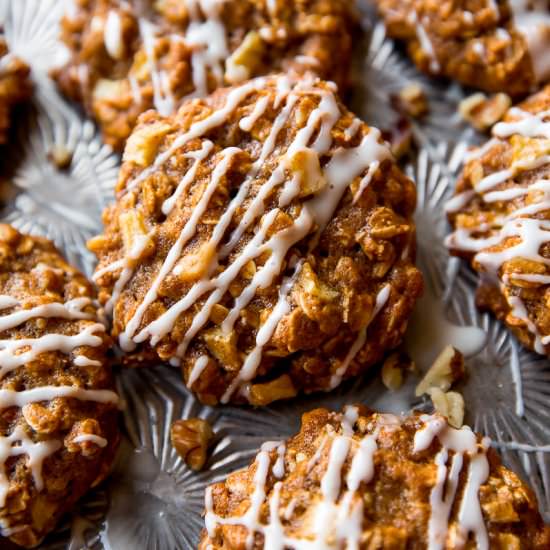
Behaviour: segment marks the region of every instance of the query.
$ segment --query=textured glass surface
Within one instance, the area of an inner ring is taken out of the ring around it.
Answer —
[[[463,263],[448,257],[442,242],[448,229],[441,205],[450,194],[466,148],[482,138],[460,121],[455,108],[465,92],[457,85],[434,82],[419,74],[384,32],[384,28],[365,9],[364,24],[369,36],[357,51],[353,108],[367,121],[383,129],[392,127],[399,118],[390,106],[390,96],[412,80],[423,83],[430,100],[430,115],[411,124],[417,150],[404,167],[418,185],[418,259],[426,278],[426,293],[415,313],[407,342],[423,367],[448,343],[459,344],[481,338],[487,344],[468,348],[468,378],[458,386],[465,398],[468,423],[489,435],[502,452],[505,462],[535,487],[543,514],[550,512],[550,370],[547,360],[523,350],[498,321],[474,308],[475,277]],[[214,408],[202,406],[184,388],[177,370],[163,366],[148,370],[128,370],[119,374],[119,387],[127,404],[123,414],[126,437],[113,473],[108,481],[90,494],[42,547],[50,550],[87,548],[175,550],[195,547],[201,532],[204,487],[249,462],[263,441],[284,438],[298,430],[300,414],[317,406],[339,408],[346,403],[361,402],[371,407],[399,413],[414,407],[430,409],[428,403],[414,399],[415,379],[411,377],[398,392],[389,392],[378,379],[376,371],[360,380],[345,384],[333,393],[313,395],[261,409],[226,407]],[[86,240],[100,230],[100,212],[112,199],[120,159],[101,141],[93,123],[85,119],[78,108],[62,100],[46,73],[60,56],[57,25],[65,3],[59,0],[0,0],[0,16],[10,48],[32,66],[35,89],[34,105],[20,116],[15,138],[2,158],[12,177],[2,188],[2,218],[24,231],[52,238],[69,259],[89,274],[93,271],[94,259],[85,247]],[[170,444],[169,431],[172,420],[197,416],[210,420],[216,435],[210,458],[203,472],[196,473],[187,468]],[[74,152],[70,169],[60,172],[47,158],[54,145]]]

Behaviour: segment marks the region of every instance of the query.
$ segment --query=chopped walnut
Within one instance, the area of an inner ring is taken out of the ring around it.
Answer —
[[[199,418],[191,418],[186,420],[178,420],[173,423],[171,427],[171,441],[173,446],[189,467],[197,471],[202,469],[207,459],[207,451],[210,443],[213,437],[213,432],[211,426],[206,420]]]
[[[264,406],[276,400],[283,399],[287,399],[296,396],[297,392],[293,384],[291,378],[285,374],[270,382],[250,385],[249,400],[250,404],[257,406]]]
[[[286,161],[288,167],[299,184],[299,196],[304,197],[316,193],[326,186],[326,181],[321,168],[318,154],[311,148],[299,149]]]
[[[73,152],[63,145],[59,144],[54,144],[50,150],[48,154],[48,158],[58,169],[63,170],[69,167],[72,161]]]
[[[329,306],[338,300],[339,293],[323,282],[319,279],[309,263],[307,262],[303,265],[298,282],[292,295],[307,317],[312,320],[322,320],[324,313]]]
[[[410,83],[400,90],[398,94],[395,98],[396,107],[405,114],[414,118],[418,118],[428,113],[429,109],[428,101],[424,91],[419,83]]]
[[[124,150],[123,161],[128,162],[133,162],[141,166],[145,166],[149,165],[157,154],[157,149],[162,139],[171,129],[170,125],[159,121],[154,123],[138,127],[128,139]]]
[[[391,130],[385,133],[385,137],[390,144],[392,153],[395,158],[399,159],[405,156],[411,151],[413,144],[413,136],[411,124],[406,118],[402,118]]]
[[[24,417],[26,421],[33,430],[39,434],[48,434],[53,433],[59,429],[62,420],[57,412],[40,403],[29,403],[23,406],[22,411]]]
[[[126,82],[123,80],[111,80],[102,78],[97,81],[93,91],[93,97],[95,101],[108,100],[114,100],[126,94]]]
[[[216,253],[215,247],[209,240],[200,246],[194,253],[183,256],[174,269],[174,273],[184,282],[189,282],[198,280],[205,275]]]
[[[462,428],[464,417],[464,401],[462,395],[457,392],[444,392],[440,389],[436,387],[432,387],[427,392],[430,396],[435,410],[447,418],[450,425],[456,428]]]
[[[520,518],[511,501],[507,500],[496,500],[488,502],[483,505],[483,510],[487,515],[491,522],[498,523],[512,523],[520,521]]]
[[[137,261],[146,256],[153,250],[153,243],[148,233],[143,214],[138,209],[126,211],[120,214],[119,223],[121,228],[126,258]]]
[[[73,426],[70,432],[65,438],[64,444],[67,450],[72,453],[80,453],[86,457],[91,457],[100,453],[101,449],[109,443],[102,437],[102,433],[100,425],[95,419],[88,418],[81,421],[76,422]]]
[[[222,367],[228,371],[238,371],[242,364],[237,347],[237,333],[233,330],[226,334],[220,327],[214,327],[205,331],[203,337],[207,347],[210,352],[219,362]]]
[[[486,131],[502,118],[512,103],[511,98],[502,92],[488,97],[481,93],[476,93],[462,100],[459,105],[459,111],[462,117],[480,131]]]
[[[514,534],[510,533],[499,533],[498,538],[498,550],[521,550],[521,542],[518,536]]]
[[[390,390],[394,391],[400,388],[404,379],[404,372],[410,370],[414,370],[415,366],[414,363],[410,359],[399,352],[394,352],[384,362],[381,373],[382,382]]]
[[[264,43],[258,33],[250,30],[247,34],[241,44],[226,61],[226,68],[225,77],[228,82],[232,84],[236,84],[249,79],[261,62],[261,59],[264,52]]]
[[[430,388],[434,387],[446,392],[453,383],[460,379],[464,374],[464,359],[461,353],[451,346],[447,346],[439,355],[416,388],[415,395],[418,397],[428,392]]]

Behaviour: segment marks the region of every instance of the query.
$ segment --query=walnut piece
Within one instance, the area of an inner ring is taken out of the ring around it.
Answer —
[[[463,119],[480,131],[486,131],[502,118],[512,104],[512,100],[507,94],[501,93],[496,94],[489,97],[482,93],[476,93],[462,100],[459,105],[459,112]]]
[[[321,168],[318,154],[312,148],[302,148],[293,153],[291,157],[286,160],[286,164],[299,185],[299,196],[303,197],[311,195],[319,191],[325,187],[327,183],[324,176]]]
[[[63,170],[69,167],[72,161],[73,156],[73,152],[65,146],[61,144],[54,144],[50,150],[48,154],[48,158],[59,170]]]
[[[213,432],[211,426],[206,420],[199,418],[191,418],[186,420],[178,420],[173,423],[171,427],[171,440],[172,444],[178,453],[190,468],[196,471],[201,470],[206,462],[207,458],[207,451],[210,443],[213,437]]]
[[[394,352],[384,362],[381,373],[382,382],[389,390],[394,391],[398,390],[402,385],[404,378],[404,372],[414,370],[415,366],[414,362],[410,358],[399,352]]]
[[[418,83],[413,82],[401,89],[395,99],[396,107],[405,114],[414,118],[418,118],[428,113],[429,109],[428,101],[424,91]]]
[[[292,382],[291,378],[286,373],[278,378],[270,382],[257,384],[253,384],[250,388],[249,403],[255,406],[264,406],[276,400],[291,398],[297,395],[297,391]]]
[[[138,261],[152,252],[154,244],[151,239],[148,233],[143,214],[140,210],[135,209],[121,213],[119,219],[126,257],[131,260]]]
[[[241,44],[226,61],[226,66],[225,77],[228,82],[232,84],[237,84],[249,79],[259,65],[264,51],[264,44],[259,34],[253,30],[247,33]]]
[[[464,359],[461,353],[451,346],[447,346],[439,355],[416,388],[415,395],[418,397],[426,393],[429,393],[429,389],[435,387],[445,392],[450,388],[452,384],[461,378],[464,374]]]
[[[440,389],[436,387],[432,387],[427,392],[430,396],[435,410],[447,418],[450,425],[458,429],[462,427],[464,418],[464,400],[461,394],[457,392],[444,392]]]
[[[413,136],[411,124],[406,118],[402,118],[389,132],[385,137],[390,144],[392,154],[396,159],[400,159],[408,154],[412,150],[413,144]]]
[[[171,130],[171,126],[161,121],[157,122],[139,127],[134,131],[127,141],[123,157],[123,162],[133,162],[143,167],[149,165],[155,157],[162,138]]]

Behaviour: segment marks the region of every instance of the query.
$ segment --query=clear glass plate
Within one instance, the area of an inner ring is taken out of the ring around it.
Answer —
[[[412,319],[407,343],[419,365],[425,368],[445,344],[454,344],[467,354],[468,378],[458,386],[465,398],[468,423],[490,436],[506,462],[535,488],[543,515],[550,520],[550,368],[548,360],[523,349],[502,325],[489,315],[479,313],[474,306],[475,277],[465,264],[448,257],[442,241],[448,229],[442,206],[451,192],[467,146],[483,139],[460,120],[455,107],[466,93],[457,85],[432,81],[418,73],[376,20],[368,7],[362,6],[366,40],[356,48],[353,107],[366,121],[383,129],[393,127],[400,117],[391,107],[390,96],[410,82],[421,82],[429,97],[430,114],[422,121],[411,121],[417,152],[405,162],[405,168],[418,185],[417,227],[419,264],[426,277],[426,292]],[[108,481],[91,493],[41,547],[49,550],[67,548],[169,550],[195,548],[202,528],[203,493],[206,486],[249,462],[263,441],[284,438],[297,431],[301,413],[318,406],[338,408],[347,403],[360,402],[377,409],[399,413],[414,408],[429,409],[429,403],[414,398],[415,379],[411,376],[398,392],[389,392],[380,382],[376,370],[361,379],[344,384],[333,393],[311,395],[261,409],[203,406],[184,388],[178,371],[164,365],[151,369],[121,371],[118,376],[119,389],[127,404],[123,414],[125,437],[114,471]],[[47,74],[61,53],[56,34],[65,3],[59,0],[0,0],[0,16],[10,48],[32,66],[35,91],[32,107],[21,111],[14,139],[1,157],[10,182],[3,182],[0,197],[2,201],[1,219],[26,232],[47,236],[89,276],[95,261],[84,245],[87,239],[100,231],[102,210],[112,199],[120,158],[102,143],[93,123],[85,118],[80,110],[60,97]],[[215,429],[215,443],[204,471],[196,473],[187,468],[170,444],[169,431],[172,420],[196,416],[207,418]],[[74,153],[69,170],[59,171],[47,158],[53,146],[63,146]]]

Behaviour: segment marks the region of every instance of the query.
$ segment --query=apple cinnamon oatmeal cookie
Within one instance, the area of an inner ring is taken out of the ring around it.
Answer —
[[[480,275],[477,301],[479,306],[490,310],[509,327],[524,345],[542,354],[550,354],[550,311],[548,304],[550,291],[550,85],[509,111],[503,120],[494,126],[492,140],[470,154],[457,185],[456,195],[447,205],[447,210],[454,232],[447,238],[447,245],[452,253],[466,258]]]
[[[5,537],[24,547],[34,547],[53,529],[62,515],[71,509],[78,499],[106,476],[113,460],[119,437],[117,423],[117,398],[105,356],[110,343],[103,324],[99,320],[92,287],[82,274],[65,262],[51,243],[45,239],[23,235],[10,226],[0,224],[0,541]]]
[[[96,119],[107,143],[121,151],[141,112],[154,108],[166,116],[172,114],[183,99],[205,96],[217,87],[240,83],[252,77],[281,70],[303,72],[312,71],[345,87],[348,81],[351,51],[351,36],[355,18],[351,2],[343,0],[176,0],[130,2],[119,0],[78,0],[62,21],[62,38],[70,52],[70,61],[55,74],[63,93],[83,103],[88,113]]]
[[[512,472],[503,467],[489,440],[473,433],[469,427],[451,428],[442,416],[413,414],[407,417],[374,413],[363,407],[348,407],[340,414],[318,409],[304,415],[300,432],[285,442],[266,442],[250,467],[228,475],[227,479],[208,488],[205,496],[206,506],[205,525],[199,549],[232,550],[271,548],[303,549],[307,548],[424,549],[501,549],[542,550],[550,547],[550,529],[543,524],[533,492]]]
[[[153,112],[145,113],[127,143],[117,188],[118,202],[104,212],[105,233],[88,243],[100,260],[94,277],[100,288],[100,299],[113,314],[113,335],[119,339],[129,364],[161,359],[180,366],[188,386],[206,403],[238,401],[261,405],[305,391],[334,389],[342,380],[364,371],[400,342],[414,303],[422,289],[421,273],[414,267],[415,229],[412,217],[416,198],[414,184],[398,169],[378,130],[359,121],[337,98],[334,85],[312,78],[296,79],[282,75],[252,80],[240,86],[219,90],[208,98],[185,103],[173,118]]]
[[[492,92],[505,92],[513,96],[529,93],[540,83],[547,81],[550,77],[550,2],[545,0],[444,0],[437,2],[429,0],[375,0],[386,24],[389,35],[405,41],[412,59],[420,69],[431,74],[447,76],[464,84]]]
[[[7,139],[7,133],[10,126],[10,117],[11,111],[14,105],[29,98],[31,94],[31,87],[29,77],[30,68],[18,58],[9,53],[7,45],[0,32],[0,144],[6,143]]]

